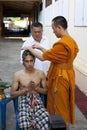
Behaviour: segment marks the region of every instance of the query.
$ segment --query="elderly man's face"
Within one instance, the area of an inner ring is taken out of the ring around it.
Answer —
[[[41,27],[33,27],[31,31],[33,38],[38,42],[40,42],[42,37],[42,31],[43,31]]]

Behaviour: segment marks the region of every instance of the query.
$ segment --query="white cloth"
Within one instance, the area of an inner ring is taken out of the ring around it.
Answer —
[[[23,43],[22,47],[26,47],[31,46],[36,43],[40,44],[40,45],[48,50],[50,47],[50,45],[48,39],[44,36],[42,36],[42,38],[40,42],[35,41],[33,37],[31,36]],[[35,61],[35,66],[33,66],[37,69],[44,71],[44,72],[46,75],[50,64],[50,62],[48,61],[40,61],[40,60],[36,58]],[[20,57],[21,63],[23,63],[22,59],[22,55],[24,50],[21,51],[21,56]],[[42,53],[40,50],[36,49],[36,50],[41,52]]]

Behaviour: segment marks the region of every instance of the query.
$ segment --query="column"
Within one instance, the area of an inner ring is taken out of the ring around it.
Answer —
[[[4,33],[3,28],[3,8],[1,4],[0,5],[0,38],[3,37],[3,31]]]

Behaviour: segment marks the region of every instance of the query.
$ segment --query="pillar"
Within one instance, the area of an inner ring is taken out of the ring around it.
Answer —
[[[3,8],[1,4],[0,5],[0,38],[3,37],[3,31],[4,33],[3,26]]]

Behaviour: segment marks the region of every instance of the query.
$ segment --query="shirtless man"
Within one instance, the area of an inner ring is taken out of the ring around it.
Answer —
[[[42,102],[39,94],[45,94],[47,93],[46,82],[46,78],[44,72],[40,70],[38,70],[34,68],[35,56],[33,56],[29,50],[25,50],[27,51],[24,51],[22,56],[23,60],[23,64],[25,68],[24,70],[21,70],[17,72],[14,74],[12,86],[11,91],[11,96],[12,98],[16,97],[20,97],[19,99],[18,108],[19,112],[18,117],[18,119],[20,130],[48,130],[48,113],[44,107],[43,103]],[[43,88],[40,88],[40,81],[42,84]],[[20,85],[20,89],[18,91],[18,89]]]

